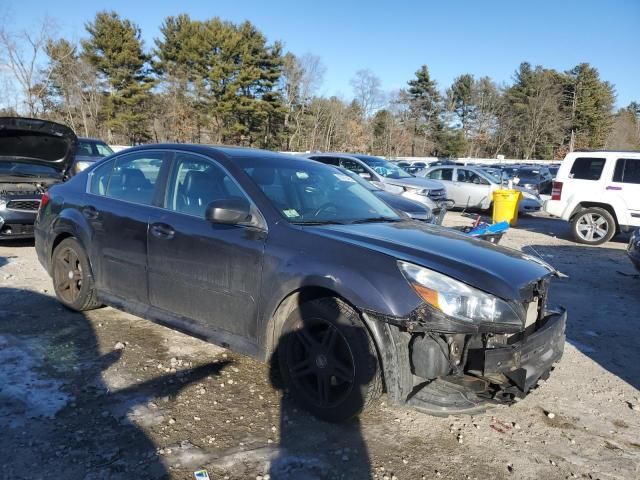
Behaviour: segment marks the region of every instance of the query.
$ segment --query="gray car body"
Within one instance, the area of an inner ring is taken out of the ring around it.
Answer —
[[[218,164],[232,176],[258,210],[265,222],[261,227],[233,226],[212,227],[205,219],[194,219],[188,229],[175,237],[197,238],[203,252],[183,264],[173,261],[173,272],[166,277],[193,282],[192,295],[175,300],[192,303],[207,301],[210,296],[253,302],[250,318],[229,315],[224,305],[212,304],[207,327],[198,326],[181,316],[155,308],[148,303],[113,294],[102,281],[105,250],[96,236],[97,230],[83,214],[90,205],[101,217],[116,214],[129,221],[134,218],[162,217],[164,222],[175,225],[186,220],[180,214],[163,210],[160,205],[138,205],[88,194],[90,175],[102,162],[85,170],[67,182],[51,189],[49,203],[36,222],[36,248],[40,262],[51,273],[53,248],[65,238],[75,237],[87,252],[99,298],[102,302],[264,360],[268,359],[276,346],[282,325],[288,314],[302,301],[328,295],[341,298],[359,312],[378,349],[389,396],[400,402],[411,392],[413,379],[408,362],[406,337],[393,322],[408,320],[424,307],[424,303],[404,277],[397,264],[400,260],[424,266],[515,304],[531,301],[535,285],[554,274],[552,268],[517,251],[472,239],[465,235],[421,222],[406,220],[391,223],[303,226],[290,223],[243,169],[253,166],[310,161],[265,151],[193,145],[155,145],[134,148],[107,158],[104,162],[142,150],[162,152],[169,161],[177,153],[196,154]],[[112,279],[121,291],[147,291],[138,283],[148,277],[149,264],[162,266],[166,259],[132,255],[131,236],[121,235],[117,228],[113,231],[103,230],[100,234],[108,237],[110,256],[139,270],[141,275]],[[225,257],[218,260],[228,262],[229,271],[245,272],[212,281],[206,275],[206,264],[219,248],[217,235],[225,235]],[[195,253],[182,245],[174,245],[170,252],[187,256]],[[160,295],[176,298],[171,287]],[[142,225],[140,231],[149,231],[149,226]]]
[[[449,195],[455,202],[455,206],[461,208],[473,207],[471,208],[489,209],[492,201],[492,192],[501,188],[502,184],[495,181],[495,179],[481,168],[471,166],[449,165],[438,166],[430,167],[419,174],[427,176],[434,171],[442,169],[452,171],[452,181],[440,180],[446,187]],[[521,191],[524,196],[519,203],[519,213],[530,213],[542,210],[542,204],[538,199],[536,194],[522,187],[514,185],[514,189]],[[474,173],[483,178],[487,183],[486,185],[461,182],[456,180],[458,170],[466,170]]]

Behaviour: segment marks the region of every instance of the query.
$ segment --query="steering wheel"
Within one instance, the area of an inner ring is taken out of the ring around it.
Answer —
[[[314,217],[318,217],[321,213],[327,210],[332,209],[336,210],[337,214],[338,206],[333,203],[329,202],[320,206],[313,214]]]

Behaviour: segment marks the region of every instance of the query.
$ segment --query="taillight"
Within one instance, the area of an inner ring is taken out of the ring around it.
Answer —
[[[562,182],[555,181],[553,182],[551,199],[554,200],[561,200],[561,196],[563,184]]]
[[[39,210],[42,210],[49,202],[50,198],[48,192],[45,192],[41,197],[40,203],[39,206]]]

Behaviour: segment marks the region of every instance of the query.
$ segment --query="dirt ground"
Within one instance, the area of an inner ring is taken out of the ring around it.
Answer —
[[[325,424],[296,409],[278,389],[268,366],[108,307],[79,315],[65,310],[55,301],[50,280],[37,261],[32,242],[0,243],[0,478],[5,479],[95,479],[154,478],[193,479],[195,470],[206,469],[212,479],[403,479],[440,478],[463,479],[543,478],[640,479],[640,282],[624,252],[627,235],[600,247],[583,247],[568,239],[568,224],[541,215],[525,218],[503,238],[503,244],[542,257],[569,277],[553,281],[551,301],[569,308],[566,354],[549,379],[512,407],[496,407],[481,415],[435,418],[387,402],[385,398],[357,421],[338,426]],[[468,224],[470,220],[454,213],[448,215],[447,224]]]

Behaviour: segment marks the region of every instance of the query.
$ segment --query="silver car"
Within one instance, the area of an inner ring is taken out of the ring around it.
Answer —
[[[306,158],[347,169],[357,174],[361,177],[388,192],[399,195],[422,204],[431,209],[434,215],[438,216],[442,209],[447,209],[447,193],[443,183],[410,174],[395,164],[379,157],[360,154],[328,153],[305,154]]]
[[[425,170],[423,174],[426,178],[439,181],[445,185],[448,195],[455,203],[454,207],[467,208],[478,208],[484,210],[490,209],[492,202],[492,194],[503,187],[501,180],[482,169],[471,166],[448,165],[431,167]],[[521,192],[523,196],[518,207],[520,213],[533,213],[541,210],[542,204],[538,194],[518,186],[513,187]]]

